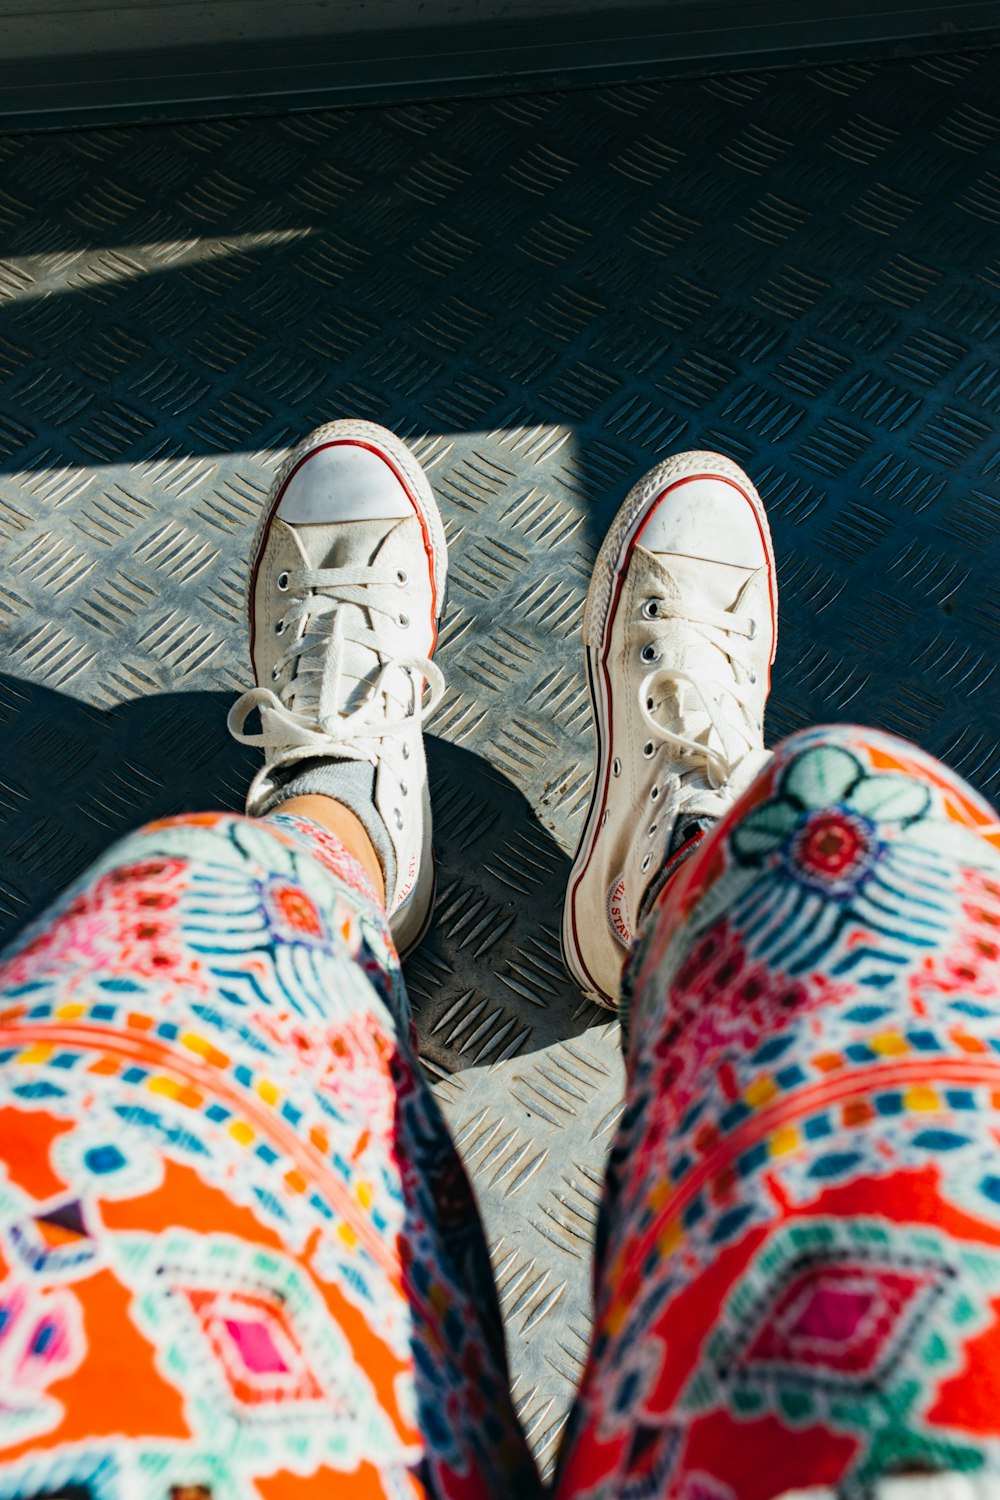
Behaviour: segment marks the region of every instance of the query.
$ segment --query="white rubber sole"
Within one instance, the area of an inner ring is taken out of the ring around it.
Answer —
[[[597,556],[585,604],[582,629],[585,651],[586,673],[595,730],[596,754],[591,800],[569,877],[561,927],[561,944],[565,966],[586,997],[609,1009],[618,1009],[618,995],[609,995],[590,974],[580,940],[577,901],[605,809],[611,764],[614,756],[611,738],[611,685],[606,668],[611,628],[620,588],[637,537],[654,505],[674,482],[699,477],[723,479],[734,483],[751,505],[759,525],[769,565],[774,639],[769,663],[773,664],[777,640],[777,605],[773,546],[763,504],[747,475],[732,461],[718,453],[694,451],[673,456],[646,473],[626,496],[608,531]]]

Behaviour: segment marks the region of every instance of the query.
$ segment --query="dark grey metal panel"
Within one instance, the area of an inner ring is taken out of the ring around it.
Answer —
[[[292,38],[338,37],[402,31],[415,35],[448,29],[452,35],[459,26],[467,33],[502,22],[530,22],[546,18],[576,23],[589,15],[608,12],[607,0],[460,0],[421,0],[416,6],[412,0],[283,0],[279,6],[272,0],[113,0],[0,0],[0,33],[6,58],[52,57],[162,49],[179,44],[209,46],[256,41],[276,42]],[[683,4],[683,0],[633,0],[628,10],[634,15],[656,11],[664,15]],[[744,0],[744,24],[760,24],[772,7],[772,0]],[[959,7],[946,1],[945,8],[957,12]],[[704,8],[711,10],[717,0],[707,0]],[[912,9],[912,0],[905,0],[904,9]]]
[[[558,905],[586,801],[591,747],[578,629],[589,570],[605,526],[636,476],[672,449],[717,446],[747,465],[770,508],[783,602],[769,738],[817,720],[865,719],[918,738],[995,798],[1000,790],[1000,472],[998,344],[1000,333],[1000,53],[488,100],[0,139],[0,917],[9,933],[114,837],[147,817],[202,805],[238,806],[253,760],[225,739],[225,705],[248,678],[241,592],[246,552],[271,476],[286,447],[319,421],[354,413],[408,435],[436,485],[452,548],[451,588],[440,656],[449,684],[429,745],[440,867],[437,923],[407,967],[425,1058],[473,1173],[502,1286],[519,1400],[543,1460],[551,1457],[587,1336],[589,1236],[622,1082],[614,1025],[575,994],[558,962]]]
[[[856,56],[894,56],[1000,42],[1000,0],[762,0],[635,0],[623,7],[600,0],[536,0],[426,0],[417,8],[407,0],[295,0],[279,6],[259,0],[165,0],[149,5],[136,0],[110,5],[90,0],[0,0],[0,116],[12,127],[169,118],[220,113],[442,97],[576,84],[674,77],[688,73]]]

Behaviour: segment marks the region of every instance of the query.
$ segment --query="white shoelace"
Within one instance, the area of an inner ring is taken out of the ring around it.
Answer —
[[[643,679],[639,689],[640,714],[651,735],[692,757],[688,768],[667,778],[666,791],[672,786],[679,797],[677,811],[725,814],[732,798],[718,795],[742,766],[741,792],[770,756],[755,746],[755,724],[748,713],[750,693],[757,679],[739,647],[740,640],[753,640],[757,630],[751,617],[706,610],[700,616],[669,614],[662,600],[656,600],[660,611],[650,619],[653,643],[664,635],[670,622],[682,621],[723,654],[734,670],[725,681],[672,668],[653,668]],[[674,732],[654,717],[657,690],[665,686],[693,690],[710,724],[708,743]],[[1000,836],[1000,821],[987,821],[975,830],[986,841]],[[735,705],[737,715],[725,702]],[[711,744],[713,732],[718,746]]]
[[[757,679],[739,643],[753,639],[757,628],[751,616],[706,609],[697,616],[670,614],[662,601],[657,600],[658,612],[650,617],[653,644],[680,620],[730,663],[731,672],[724,677],[708,678],[702,673],[694,674],[680,668],[654,667],[640,683],[640,714],[651,735],[691,757],[698,769],[703,767],[709,789],[718,790],[725,786],[755,746],[755,726],[750,713],[751,691]],[[666,687],[693,692],[708,721],[709,733],[706,740],[695,739],[670,729],[654,717],[657,693]]]
[[[435,662],[420,656],[386,659],[377,632],[364,616],[381,614],[402,621],[398,606],[401,575],[394,569],[370,567],[346,569],[304,569],[288,571],[289,607],[284,616],[281,633],[289,635],[292,643],[276,665],[276,670],[296,662],[296,672],[279,692],[259,686],[243,694],[228,712],[228,729],[240,743],[262,748],[268,761],[276,751],[294,748],[313,749],[317,754],[378,763],[380,741],[412,726],[419,727],[442,698],[445,682]],[[341,706],[357,684],[357,678],[345,679],[345,655],[350,644],[374,653],[380,667],[361,704],[348,713]],[[260,712],[261,733],[246,734],[244,724],[254,709]]]

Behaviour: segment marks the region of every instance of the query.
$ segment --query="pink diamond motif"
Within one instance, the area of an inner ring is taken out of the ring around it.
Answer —
[[[186,1296],[217,1361],[217,1367],[237,1402],[245,1407],[273,1401],[278,1391],[284,1401],[317,1401],[324,1397],[324,1387],[313,1371],[294,1318],[285,1302],[264,1290],[258,1293],[187,1287]]]
[[[287,1374],[290,1367],[283,1357],[267,1325],[263,1321],[228,1318],[224,1322],[224,1326],[237,1349],[248,1372],[254,1375],[275,1374]]]
[[[876,1299],[868,1288],[853,1292],[845,1287],[818,1285],[806,1289],[804,1304],[788,1334],[790,1341],[797,1342],[806,1341],[840,1344],[854,1340],[865,1325],[865,1317],[876,1311]]]
[[[931,1270],[900,1270],[856,1264],[831,1262],[806,1266],[784,1283],[763,1316],[741,1358],[740,1364],[762,1363],[799,1366],[844,1377],[871,1376],[889,1354],[936,1279]]]

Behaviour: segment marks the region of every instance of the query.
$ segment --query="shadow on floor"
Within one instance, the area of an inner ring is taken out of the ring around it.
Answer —
[[[562,968],[558,945],[559,915],[570,859],[540,824],[526,798],[480,755],[428,736],[428,754],[436,827],[439,896],[432,930],[406,968],[426,1060],[433,1069],[450,1073],[544,1046],[578,1033],[608,1015],[582,1000]],[[36,684],[0,674],[0,732],[6,734],[4,775],[0,787],[0,941],[7,942],[114,840],[154,817],[205,809],[239,810],[258,757],[229,738],[224,720],[232,695],[222,692],[167,693],[133,700],[106,712]]]
[[[0,538],[9,541],[10,657],[23,673],[47,671],[39,615],[62,631],[52,652],[99,652],[107,637],[76,608],[88,564],[110,580],[114,620],[161,608],[232,629],[227,577],[263,496],[260,456],[339,415],[372,418],[435,449],[434,481],[466,575],[468,609],[512,609],[522,566],[550,561],[554,582],[578,590],[615,508],[637,476],[674,448],[719,447],[745,464],[761,488],[775,536],[784,605],[771,737],[820,718],[867,720],[919,740],[994,797],[1000,787],[995,659],[997,536],[995,189],[1000,138],[993,127],[1000,52],[813,68],[624,88],[7,138],[3,139]],[[219,547],[207,588],[198,573],[198,549]],[[139,671],[148,671],[149,641],[129,641]]]

